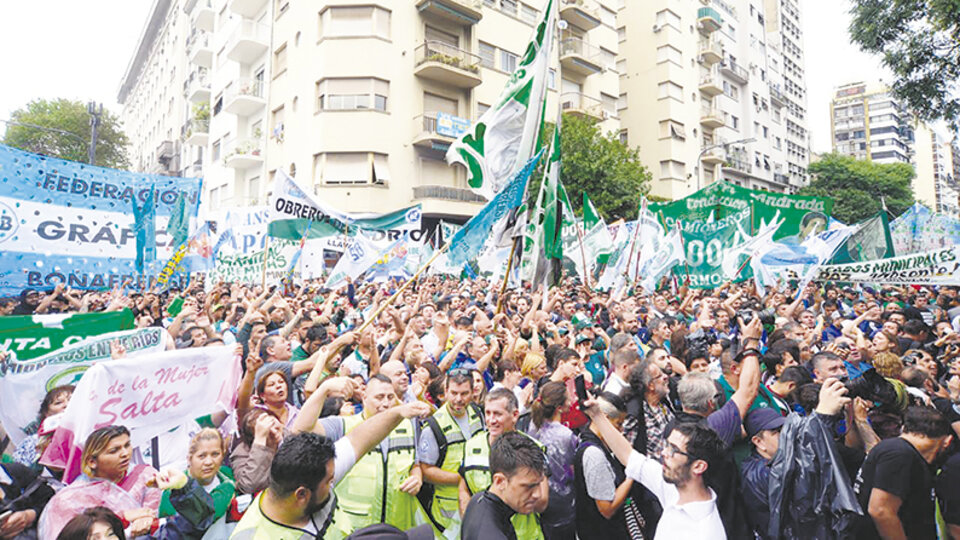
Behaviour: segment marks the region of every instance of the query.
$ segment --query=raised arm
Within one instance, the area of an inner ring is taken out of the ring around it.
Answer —
[[[741,360],[741,371],[738,388],[734,393],[731,398],[736,404],[740,412],[740,419],[744,418],[759,391],[760,375],[759,359],[760,355],[759,348],[759,339],[762,333],[762,324],[759,317],[754,317],[748,325],[741,324],[743,331],[744,350],[754,349]]]
[[[430,408],[428,404],[418,401],[412,402],[397,406],[376,415],[363,422],[355,428],[346,436],[350,441],[357,456],[363,456],[387,436],[404,418],[425,417],[430,414]]]

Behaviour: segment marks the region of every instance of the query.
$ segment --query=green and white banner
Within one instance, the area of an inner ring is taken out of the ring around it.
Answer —
[[[163,351],[169,343],[169,335],[165,329],[157,327],[139,329],[108,333],[88,338],[45,355],[28,360],[8,358],[0,363],[0,422],[15,444],[34,431],[38,408],[48,391],[59,386],[77,384],[85,371],[96,362],[111,359],[111,343],[117,341],[125,348],[127,357]]]
[[[417,205],[384,214],[352,214],[338,211],[320,202],[312,195],[305,191],[282,170],[278,170],[275,185],[275,190],[270,201],[268,234],[273,237],[291,240],[298,240],[304,237],[317,238],[348,234],[356,234],[360,229],[374,231],[404,231],[419,230],[421,226],[421,205]]]
[[[214,269],[208,273],[206,280],[210,283],[216,283],[221,280],[228,283],[237,283],[255,285],[259,285],[263,279],[264,267],[264,258],[266,254],[266,284],[277,284],[283,279],[291,261],[299,249],[299,241],[280,239],[273,239],[266,250],[253,251],[246,255],[228,254],[220,251],[216,257]],[[299,267],[294,273],[295,281],[299,280]]]
[[[733,213],[752,209],[752,219],[747,223],[753,225],[745,230],[749,233],[760,229],[764,224],[772,222],[778,211],[784,222],[775,235],[774,240],[795,236],[798,244],[810,236],[826,230],[833,203],[832,199],[827,198],[782,194],[744,188],[721,180],[709,185],[685,198],[667,203],[651,203],[651,210],[662,214],[666,228],[671,229],[677,219],[685,222],[706,221],[713,215],[718,219],[723,219]]]
[[[20,361],[33,359],[64,347],[77,343],[86,338],[120,330],[131,329],[134,325],[134,315],[128,308],[119,311],[100,313],[87,313],[55,314],[24,316],[10,316],[0,317],[0,348],[10,351]]]
[[[816,274],[814,281],[854,282],[863,283],[921,285],[960,285],[960,246],[954,246],[937,249],[925,252],[898,257],[844,264],[823,265]]]
[[[747,239],[742,232],[749,229],[750,217],[750,209],[748,208],[711,222],[693,222],[681,221],[684,251],[686,255],[686,261],[674,267],[674,274],[683,280],[689,273],[691,289],[718,288],[726,279],[723,267],[724,252],[735,248]],[[750,276],[742,275],[741,280]]]

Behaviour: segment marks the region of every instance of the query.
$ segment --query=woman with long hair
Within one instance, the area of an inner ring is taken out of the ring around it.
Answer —
[[[271,410],[259,407],[250,410],[242,419],[239,427],[240,441],[230,454],[230,458],[237,490],[241,493],[256,493],[267,487],[269,480],[269,472],[273,457],[287,432],[283,425]]]
[[[546,540],[572,540],[576,538],[574,477],[573,463],[579,441],[578,437],[568,428],[560,422],[561,416],[568,406],[567,390],[565,384],[551,380],[542,386],[531,407],[531,423],[528,429],[530,435],[545,445],[550,470],[548,507],[541,515],[541,526]]]
[[[44,429],[43,423],[46,419],[61,413],[66,409],[74,390],[75,385],[61,385],[48,391],[41,403],[37,421],[28,426],[24,431],[30,434],[17,447],[12,456],[15,462],[31,467],[35,467],[43,451],[49,443],[52,436],[53,430],[48,428]]]

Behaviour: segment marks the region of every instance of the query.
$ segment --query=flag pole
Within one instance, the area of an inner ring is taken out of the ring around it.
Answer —
[[[646,199],[644,198],[641,203],[639,210],[634,233],[634,237],[632,242],[624,275],[629,283],[630,279],[629,272],[630,266],[633,261],[633,255],[639,233],[639,230],[641,226],[641,221],[646,209]]]
[[[265,290],[266,285],[266,281],[267,261],[269,256],[269,252],[270,244],[271,237],[268,235],[265,240],[265,245],[263,259],[261,279],[261,287]]]
[[[585,285],[592,290],[592,286],[590,280],[590,276],[586,260],[584,247],[583,236],[583,232],[580,227],[580,225],[575,222],[574,224],[577,232],[581,256],[583,265]],[[576,220],[574,215],[574,220]]]
[[[679,230],[679,236],[684,262],[685,271],[686,279],[685,284],[689,285],[690,281],[689,266],[687,259],[687,254],[685,245],[683,239],[683,229],[681,220],[677,219],[675,225]]]
[[[449,249],[450,244],[448,241],[440,250],[436,251],[430,259],[418,269],[416,273],[403,284],[398,290],[379,306],[375,312],[361,325],[357,332],[361,333],[390,305],[413,283],[418,279],[422,272],[424,272],[438,257]]]
[[[519,236],[513,239],[513,240],[505,274],[503,280],[498,297],[498,300],[495,315],[502,312],[504,296],[507,288],[510,274],[512,267],[517,245],[522,238]]]

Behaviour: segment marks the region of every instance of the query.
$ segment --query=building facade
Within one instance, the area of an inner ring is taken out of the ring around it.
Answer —
[[[833,151],[845,155],[882,164],[906,163],[914,166],[916,174],[912,185],[915,197],[934,211],[959,216],[958,197],[960,190],[957,164],[960,160],[956,147],[939,129],[916,119],[891,93],[887,86],[854,82],[837,88],[830,108]]]
[[[152,49],[141,63],[174,61],[165,56],[178,54],[185,64],[183,79],[164,91],[180,93],[179,117],[165,121],[180,124],[179,144],[190,164],[200,160],[205,181],[205,209],[214,212],[229,207],[267,204],[278,169],[283,170],[332,206],[349,211],[385,212],[421,202],[425,218],[460,218],[473,215],[483,202],[467,188],[464,169],[446,165],[444,155],[451,142],[493,104],[524,51],[546,0],[415,0],[391,2],[349,0],[320,4],[282,0],[203,0],[169,1],[169,8],[161,10],[157,0],[151,19],[181,19],[184,39],[179,49]],[[619,131],[616,8],[597,0],[559,0],[562,21],[550,74],[546,120],[555,122],[558,110],[597,119],[604,131]],[[125,115],[132,120],[152,113],[135,109],[155,107],[153,100],[125,100]],[[159,84],[132,72],[126,76],[136,84]],[[142,134],[134,129],[130,134],[139,146]]]
[[[618,14],[621,139],[639,149],[642,160],[653,174],[652,194],[673,199],[682,197],[711,182],[724,179],[745,187],[791,193],[806,183],[806,168],[809,161],[809,138],[806,119],[806,90],[800,12],[797,0],[768,0],[760,4],[745,0],[650,0],[642,2],[623,2]]]

